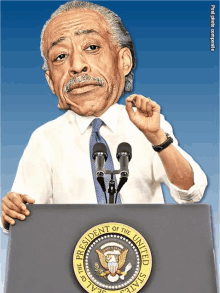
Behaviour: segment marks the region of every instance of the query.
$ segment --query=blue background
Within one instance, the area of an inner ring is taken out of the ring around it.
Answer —
[[[219,214],[218,210],[219,202],[219,150],[218,146],[219,140],[219,45],[219,6],[218,2],[194,1],[161,1],[98,1],[97,3],[106,6],[115,12],[121,17],[135,44],[137,63],[134,92],[147,96],[159,103],[166,118],[174,128],[174,132],[182,148],[194,157],[208,176],[209,184],[202,202],[211,205],[214,239],[217,256],[217,267],[219,263]],[[32,132],[41,125],[63,114],[57,107],[57,99],[50,91],[41,69],[42,61],[39,50],[40,34],[43,25],[53,11],[64,2],[54,1],[4,1],[1,2],[2,18],[1,44],[2,78],[1,101],[2,111],[1,115],[2,127],[2,163],[1,167],[2,179],[2,197],[10,190],[14,179],[18,163]],[[5,273],[5,265],[8,236],[1,232],[1,286],[0,291],[3,292]],[[216,4],[215,36],[216,52],[210,52],[210,4]],[[167,190],[164,186],[165,199],[167,203],[174,203]],[[119,102],[124,104],[124,96]]]

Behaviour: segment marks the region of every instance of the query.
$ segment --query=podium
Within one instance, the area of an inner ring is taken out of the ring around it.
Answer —
[[[89,205],[39,205],[35,204],[27,206],[31,213],[24,222],[17,220],[16,225],[10,227],[6,272],[5,293],[28,293],[51,292],[55,293],[66,292],[82,293],[86,290],[79,284],[73,269],[73,254],[76,246],[82,235],[95,226],[105,223],[119,223],[131,227],[140,233],[148,243],[152,257],[152,268],[148,281],[139,292],[153,293],[217,293],[217,288],[214,255],[209,206],[201,204],[185,205]],[[139,290],[134,287],[134,291],[130,289],[120,289],[122,293],[129,292],[138,292]],[[99,291],[94,288],[94,292],[109,292],[104,289]]]

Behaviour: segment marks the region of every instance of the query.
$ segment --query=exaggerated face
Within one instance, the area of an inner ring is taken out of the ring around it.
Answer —
[[[43,39],[43,50],[48,62],[49,69],[46,73],[46,77],[49,85],[53,93],[56,94],[59,100],[59,107],[64,109],[69,108],[80,115],[87,116],[99,116],[107,110],[112,104],[116,103],[122,93],[124,88],[125,76],[130,72],[132,64],[131,55],[128,48],[120,48],[113,40],[108,26],[105,19],[97,12],[90,10],[74,10],[60,14],[51,21],[47,27]]]

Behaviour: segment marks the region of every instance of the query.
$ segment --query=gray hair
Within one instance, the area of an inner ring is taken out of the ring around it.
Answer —
[[[132,56],[132,67],[130,72],[125,78],[125,83],[124,92],[132,92],[133,88],[133,81],[134,75],[133,70],[135,67],[136,62],[135,55],[134,46],[131,38],[128,31],[127,31],[122,22],[120,17],[116,14],[110,10],[104,7],[90,2],[78,0],[73,0],[62,5],[54,12],[44,26],[41,33],[41,43],[40,45],[41,55],[44,61],[42,68],[44,71],[48,71],[48,65],[46,57],[43,52],[43,39],[46,28],[52,19],[64,12],[70,11],[76,9],[89,9],[98,12],[103,15],[107,23],[111,29],[112,37],[121,48],[127,47],[130,51]]]

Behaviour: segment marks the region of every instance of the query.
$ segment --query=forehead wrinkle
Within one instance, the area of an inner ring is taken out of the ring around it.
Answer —
[[[94,29],[83,29],[79,30],[75,32],[74,33],[75,36],[78,37],[76,36],[81,36],[86,35],[84,36],[89,35],[93,35],[98,36],[103,39],[105,40],[105,37],[97,31]]]
[[[64,40],[64,38],[68,39],[71,35],[78,36],[82,36],[84,35],[93,34],[98,36],[105,40],[106,40],[106,33],[110,39],[114,44],[118,46],[118,44],[116,40],[115,42],[114,36],[111,29],[106,21],[106,19],[97,12],[94,13],[99,17],[95,18],[96,19],[101,22],[101,27],[95,23],[94,22],[94,18],[92,20],[93,24],[88,25],[88,19],[83,15],[84,16],[79,15],[74,19],[59,19],[59,15],[52,20],[45,31],[44,38],[48,39],[48,37],[53,39],[53,34],[55,38],[55,34],[57,38],[58,39],[53,40],[49,45],[50,45],[48,51],[47,49],[47,54],[52,46],[51,45],[60,39]],[[93,27],[87,27],[91,25]]]
[[[99,32],[94,29],[80,29],[82,30],[78,30],[74,32],[74,36],[80,36],[78,37],[85,35],[91,34],[92,35],[96,35],[102,38],[103,39],[105,39]],[[51,42],[48,50],[47,51],[47,55],[51,49],[55,46],[59,44],[59,43],[68,39],[69,37],[69,33],[68,36],[62,36],[56,40]],[[107,30],[106,32],[110,34],[111,33]],[[63,34],[63,31],[62,32]]]
[[[74,28],[77,29],[76,33],[80,34],[87,31],[89,32],[91,29],[91,32],[97,32],[97,29],[100,29],[100,26],[95,23],[91,26],[95,26],[96,27],[89,29],[87,29],[85,28],[91,25],[88,25],[88,20],[84,18],[86,17],[80,16],[82,17],[78,17],[75,19],[68,19],[60,21],[57,21],[57,18],[54,18],[48,26],[49,30],[51,30],[51,25],[52,27],[52,32],[55,31],[56,31],[56,29],[64,31],[67,30],[73,30]],[[101,21],[101,24],[104,24],[102,28],[102,29],[107,30],[108,30],[108,26],[104,18],[104,21]],[[92,19],[92,22],[94,22],[94,19]],[[97,19],[100,20],[100,18]],[[81,30],[80,28],[81,26]]]
[[[54,46],[58,44],[60,42],[64,40],[73,34],[76,36],[86,35],[91,34],[95,34],[102,37],[102,36],[97,30],[93,28],[86,29],[78,29],[74,32],[73,33],[74,28],[78,28],[76,27],[80,25],[77,23],[74,24],[74,25],[71,23],[62,23],[62,26],[61,26],[57,24],[54,25],[52,31],[50,31],[51,29],[51,27],[49,27],[49,34],[51,35],[55,34],[59,34],[59,30],[61,36],[51,42],[50,42],[48,51]],[[44,37],[45,39],[45,36]]]

